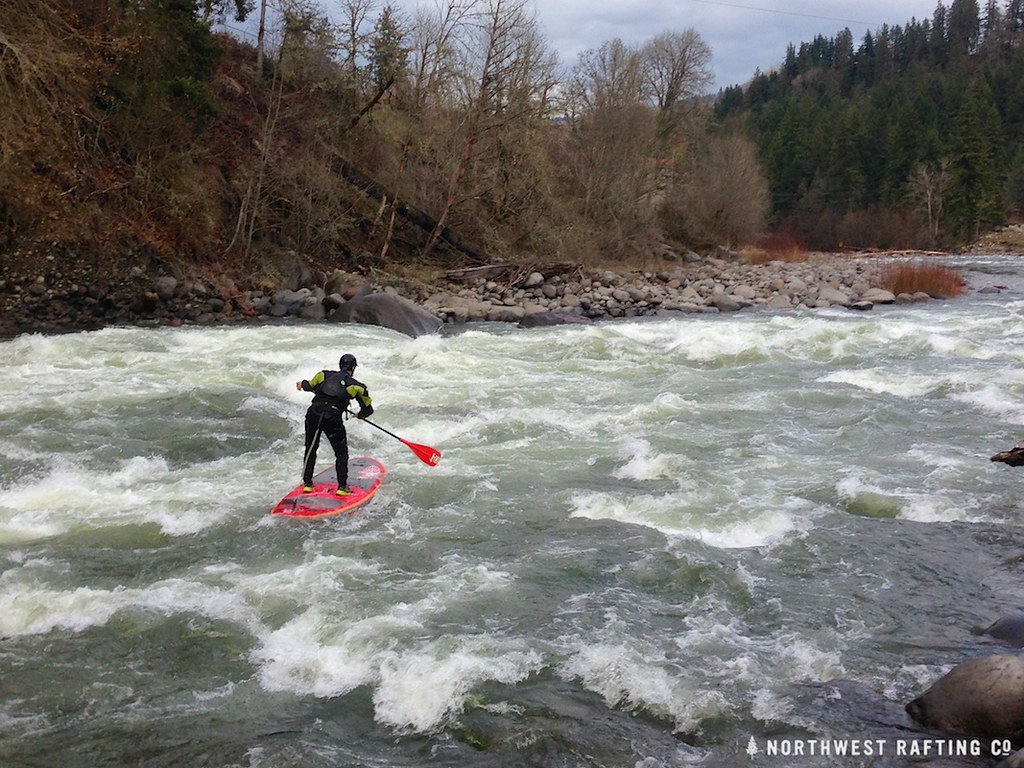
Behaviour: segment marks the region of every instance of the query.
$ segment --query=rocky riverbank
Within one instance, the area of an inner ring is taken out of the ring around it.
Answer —
[[[311,269],[297,260],[280,285],[244,286],[239,279],[191,273],[148,275],[137,269],[117,283],[89,283],[87,276],[74,280],[51,271],[33,275],[4,273],[0,278],[0,333],[55,332],[90,329],[111,325],[173,326],[266,321],[292,318],[309,321],[346,321],[354,318],[341,307],[358,298],[377,293],[402,298],[442,323],[493,321],[536,325],[690,313],[729,312],[758,307],[777,311],[839,307],[865,311],[880,303],[928,301],[931,297],[924,293],[894,295],[880,285],[883,268],[892,261],[875,256],[817,255],[803,262],[772,261],[764,264],[746,264],[738,254],[721,249],[707,256],[669,254],[660,269],[642,272],[585,269],[575,265],[525,269],[506,264],[451,273],[437,285],[414,284],[380,273],[360,275],[339,271],[328,273]]]
[[[651,272],[576,271],[547,274],[535,270],[512,282],[477,277],[470,285],[450,285],[423,300],[423,305],[448,322],[483,320],[512,322],[537,321],[552,313],[562,318],[579,318],[583,321],[654,315],[738,311],[752,306],[776,310],[825,308],[837,306],[864,310],[880,303],[924,301],[931,297],[923,294],[896,296],[878,286],[883,264],[876,259],[829,257],[798,263],[775,261],[760,265],[745,264],[735,255],[725,255]]]

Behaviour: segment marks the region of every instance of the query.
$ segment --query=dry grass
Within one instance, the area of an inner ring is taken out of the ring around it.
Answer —
[[[765,264],[774,261],[794,263],[810,261],[810,253],[806,244],[795,234],[785,231],[779,231],[763,237],[756,245],[746,246],[740,249],[740,253],[746,263],[754,265]]]
[[[930,261],[900,261],[889,264],[883,268],[879,278],[879,286],[896,294],[923,292],[934,298],[951,298],[964,294],[967,289],[962,270]]]

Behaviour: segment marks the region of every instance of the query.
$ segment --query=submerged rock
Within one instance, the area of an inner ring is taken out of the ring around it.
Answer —
[[[852,514],[866,517],[894,519],[900,514],[901,506],[898,499],[880,493],[870,492],[860,492],[844,501],[844,508]]]

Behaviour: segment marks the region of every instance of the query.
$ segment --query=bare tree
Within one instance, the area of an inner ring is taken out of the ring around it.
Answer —
[[[581,214],[606,233],[609,239],[627,239],[647,226],[654,213],[649,201],[657,188],[660,168],[656,159],[656,116],[650,105],[650,95],[639,50],[616,39],[582,53],[573,72],[569,87],[570,124],[575,145],[571,155],[573,172],[582,195]]]
[[[645,45],[641,53],[647,89],[653,98],[658,111],[658,139],[667,146],[673,134],[683,128],[686,117],[692,113],[697,102],[713,82],[713,75],[710,69],[711,50],[694,29],[689,28],[681,32],[666,32],[657,36]]]
[[[513,126],[523,129],[549,108],[555,58],[548,50],[539,33],[536,20],[526,0],[479,0],[464,17],[467,24],[448,40],[458,46],[461,77],[455,80],[449,96],[455,98],[461,123],[451,146],[455,154],[449,167],[436,224],[424,249],[424,256],[434,248],[454,211],[466,200],[479,200],[484,191],[479,184],[480,174],[473,174],[474,167],[488,165],[480,160],[486,153],[492,169],[502,167],[510,145],[501,139],[510,135]]]
[[[687,173],[682,173],[676,183],[674,196],[670,197],[663,212],[667,219],[666,228],[679,239],[705,243],[726,243],[732,246],[751,242],[764,231],[769,204],[768,183],[754,143],[743,135],[734,134],[707,136],[698,153],[692,151]]]
[[[617,38],[602,44],[599,48],[588,50],[581,54],[572,75],[571,88],[577,114],[593,114],[618,109],[634,109],[647,101],[649,94],[645,81],[639,51]]]
[[[422,7],[418,8],[413,28],[411,49],[412,105],[414,112],[422,112],[430,101],[443,98],[447,84],[453,81],[457,75],[456,55],[457,35],[472,10],[474,0],[449,0],[444,5],[438,5],[436,13],[432,14]]]
[[[341,21],[338,34],[340,49],[339,53],[343,70],[349,79],[353,88],[360,89],[364,86],[359,60],[369,60],[373,36],[373,20],[379,6],[376,0],[343,0],[340,4]]]
[[[910,179],[910,188],[911,194],[919,203],[927,217],[930,237],[935,241],[938,237],[939,229],[943,214],[944,201],[945,195],[951,183],[949,167],[950,163],[947,158],[933,163],[920,163],[914,170]]]
[[[266,19],[267,4],[267,0],[260,0],[260,12],[258,25],[257,46],[257,75],[262,77],[265,49]]]

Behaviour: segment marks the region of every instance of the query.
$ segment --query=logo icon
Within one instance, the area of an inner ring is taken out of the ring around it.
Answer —
[[[759,750],[754,737],[752,735],[747,744],[745,751],[751,758],[759,752]]]

